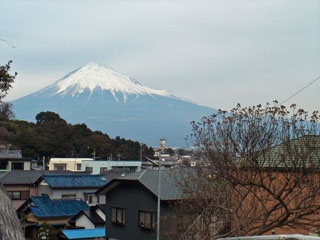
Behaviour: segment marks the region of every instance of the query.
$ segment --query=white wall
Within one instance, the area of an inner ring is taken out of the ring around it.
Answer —
[[[141,165],[142,165],[141,161],[106,161],[108,160],[102,161],[97,160],[95,161],[91,161],[83,160],[82,163],[81,171],[85,171],[86,169],[86,167],[92,167],[93,169],[92,175],[93,174],[100,174],[100,168],[104,167],[110,170],[113,168],[128,168],[132,167],[136,168],[136,171],[141,171]]]
[[[96,212],[106,223],[106,217],[104,213],[101,209],[97,208],[96,211]]]
[[[106,204],[106,198],[105,194],[103,195],[99,195],[99,204]]]
[[[95,227],[95,225],[90,221],[86,215],[82,214],[81,215],[81,216],[76,219],[75,224],[76,226],[80,227],[84,227],[86,229],[94,229]]]
[[[51,189],[48,184],[47,184],[43,181],[42,181],[39,186],[38,191],[38,195],[47,194],[50,198],[55,199],[61,199],[63,194],[64,195],[75,194],[75,198],[82,199],[84,202],[85,200],[85,194],[83,193],[93,193],[97,191],[98,189],[99,188],[87,189]],[[101,204],[105,204],[105,196],[102,196],[102,198],[100,197],[99,196],[99,200]],[[95,199],[97,199],[98,197],[97,195]],[[92,203],[95,204],[97,203]]]
[[[29,161],[10,161],[9,159],[8,163],[7,168],[8,166],[8,170],[12,170],[12,163],[23,163],[24,167],[23,165],[23,170],[31,170],[31,162]]]
[[[66,164],[66,170],[72,171],[74,172],[81,171],[83,170],[77,170],[77,164],[82,164],[83,161],[93,161],[93,159],[91,158],[51,158],[49,162],[49,170],[51,171],[55,170],[54,168],[54,164]]]

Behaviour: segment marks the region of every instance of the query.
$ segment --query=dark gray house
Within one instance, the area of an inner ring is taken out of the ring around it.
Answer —
[[[145,170],[135,173],[114,179],[98,191],[97,194],[106,196],[107,207],[106,210],[106,239],[110,239],[125,240],[130,239],[149,240],[156,239],[158,184],[158,170]],[[176,182],[176,173],[180,171],[178,170],[162,170],[161,173],[161,223],[161,233],[167,230],[170,226],[168,222],[163,220],[163,216],[167,215],[172,211],[171,202],[184,198],[182,190]]]

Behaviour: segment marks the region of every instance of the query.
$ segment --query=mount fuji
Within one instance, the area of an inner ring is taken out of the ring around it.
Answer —
[[[169,146],[186,147],[184,137],[192,132],[190,122],[199,120],[204,116],[216,112],[216,110],[211,108],[198,105],[175,96],[164,90],[155,90],[145,86],[133,79],[117,72],[103,64],[89,63],[80,68],[73,71],[54,83],[34,93],[12,101],[13,109],[17,119],[31,121],[35,121],[35,116],[42,111],[52,111],[58,113],[62,118],[71,123],[84,123],[93,130],[99,130],[108,134],[112,137],[119,136],[143,142],[152,146],[158,146],[159,138],[166,138]]]

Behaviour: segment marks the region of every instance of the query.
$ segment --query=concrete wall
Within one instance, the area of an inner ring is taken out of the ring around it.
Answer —
[[[114,168],[134,168],[136,172],[137,171],[141,171],[141,161],[126,161],[122,160],[118,161],[111,161],[103,160],[89,161],[85,160],[83,161],[82,162],[82,166],[81,171],[86,171],[86,167],[92,167],[93,169],[92,175],[93,174],[100,174],[100,168],[106,168],[109,170],[113,169]]]
[[[82,171],[77,169],[77,164],[81,164],[82,166],[82,161],[86,160],[87,161],[93,161],[93,159],[91,158],[51,158],[49,162],[49,170],[51,171],[55,171],[54,164],[64,164],[66,165],[66,169],[64,170],[74,171],[72,172]]]

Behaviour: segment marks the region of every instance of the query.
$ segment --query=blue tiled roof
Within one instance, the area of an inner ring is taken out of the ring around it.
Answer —
[[[73,216],[77,214],[82,210],[88,210],[89,206],[82,200],[67,200],[63,199],[55,200],[50,199],[48,196],[34,196],[30,198],[32,202],[30,208],[33,214],[37,217],[68,217]]]
[[[56,174],[54,175],[44,175],[45,180],[51,188],[69,188],[90,187],[96,187],[98,188],[105,185],[107,181],[103,176],[99,175],[78,174],[66,175],[60,175]]]
[[[62,230],[62,232],[67,238],[68,239],[83,239],[92,238],[105,237],[105,229],[103,228],[98,228],[94,229],[85,229],[67,230]]]

